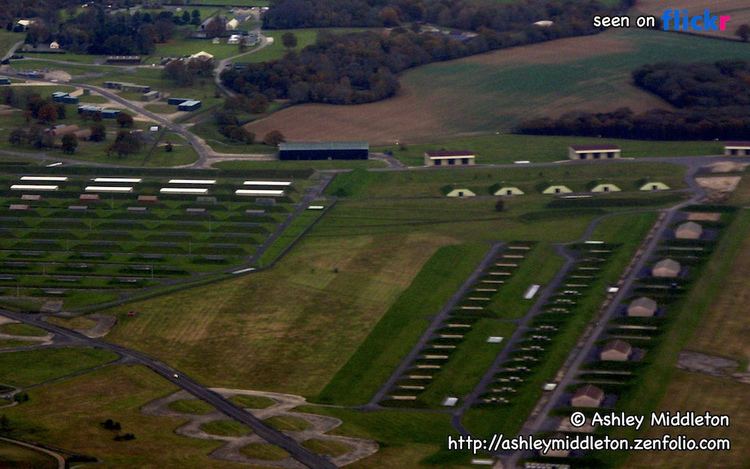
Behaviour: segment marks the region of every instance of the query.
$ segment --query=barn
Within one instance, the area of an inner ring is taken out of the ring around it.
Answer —
[[[278,153],[280,160],[364,160],[368,159],[369,153],[369,144],[366,142],[285,142],[279,144]]]

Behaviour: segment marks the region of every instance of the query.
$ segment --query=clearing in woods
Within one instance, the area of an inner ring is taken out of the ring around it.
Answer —
[[[694,36],[633,29],[612,31],[594,36],[564,39],[540,44],[497,51],[467,58],[420,67],[405,73],[401,78],[402,91],[394,98],[370,104],[346,106],[312,104],[290,107],[247,125],[257,136],[278,128],[289,140],[367,140],[374,144],[389,144],[399,141],[415,142],[445,136],[509,130],[521,120],[533,117],[558,115],[573,110],[608,111],[625,106],[640,111],[668,105],[656,97],[631,85],[631,72],[641,65],[678,58],[682,61],[708,61],[742,57],[749,50],[747,44],[719,41]]]

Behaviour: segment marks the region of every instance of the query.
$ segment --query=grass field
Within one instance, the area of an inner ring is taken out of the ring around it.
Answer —
[[[18,469],[54,469],[58,467],[56,461],[50,456],[43,453],[22,447],[14,444],[0,441],[0,467]]]
[[[469,150],[477,153],[477,164],[501,163],[506,164],[521,160],[536,162],[559,161],[568,159],[567,148],[573,144],[601,144],[603,139],[581,137],[538,136],[507,134],[488,134],[478,136],[453,138],[444,140],[437,140],[428,144],[411,144],[404,147],[395,146],[377,147],[374,151],[390,151],[399,160],[410,166],[422,166],[424,162],[424,153],[428,151],[443,150]],[[653,141],[606,139],[607,143],[617,144],[622,148],[624,157],[684,156],[721,154],[724,150],[719,142]]]
[[[4,57],[6,54],[14,44],[24,39],[24,35],[19,33],[13,33],[7,31],[3,28],[0,32],[0,58]]]
[[[62,382],[45,385],[29,391],[30,401],[3,411],[10,421],[13,437],[55,446],[76,453],[100,458],[106,467],[156,467],[223,468],[241,467],[232,463],[211,459],[207,455],[222,443],[179,436],[173,431],[186,421],[178,418],[145,416],[139,408],[149,402],[174,392],[176,387],[145,368],[137,366],[113,366]],[[136,440],[124,442],[112,441],[116,433],[102,428],[100,423],[109,418],[121,423],[123,433],[127,432],[135,434]]]
[[[523,119],[543,115],[556,115],[573,110],[605,111],[627,106],[637,111],[669,106],[657,98],[634,87],[630,80],[631,71],[641,65],[661,61],[710,61],[746,57],[750,45],[684,35],[633,29],[608,32],[595,36],[568,39],[499,51],[458,60],[428,65],[405,73],[401,78],[402,90],[397,97],[377,103],[353,106],[336,106],[316,104],[297,106],[280,111],[267,118],[247,125],[250,130],[260,135],[277,128],[290,140],[366,140],[374,144],[392,144],[396,142],[426,142],[440,136],[506,131]]]
[[[61,377],[113,361],[117,358],[114,353],[88,348],[64,348],[62,349],[45,349],[20,352],[13,352],[0,354],[0,383],[12,386],[25,387]]]

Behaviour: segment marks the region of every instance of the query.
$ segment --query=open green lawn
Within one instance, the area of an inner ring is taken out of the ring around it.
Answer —
[[[12,386],[25,387],[61,377],[113,361],[118,357],[110,352],[87,348],[61,348],[59,349],[44,349],[0,354],[0,383]]]
[[[562,161],[568,159],[567,147],[574,144],[595,144],[605,142],[619,145],[623,151],[623,157],[630,158],[668,156],[718,155],[724,151],[720,142],[686,141],[649,141],[579,137],[540,136],[507,134],[487,134],[485,135],[438,140],[428,144],[409,144],[402,148],[397,146],[381,147],[374,148],[375,151],[391,151],[396,158],[410,166],[422,166],[424,162],[424,153],[428,151],[445,150],[467,150],[477,153],[477,164],[506,164],[521,160],[535,162]]]
[[[198,399],[183,399],[181,400],[174,401],[169,404],[169,408],[174,411],[187,414],[201,415],[209,414],[215,410],[210,404]]]
[[[140,410],[143,405],[174,392],[177,388],[143,366],[111,366],[63,382],[47,384],[29,391],[30,400],[20,405],[2,410],[10,422],[12,437],[37,442],[80,454],[96,457],[107,467],[171,467],[194,468],[234,468],[242,465],[212,459],[208,455],[223,443],[216,441],[202,440],[178,435],[173,431],[187,421],[181,418],[145,416]],[[134,433],[135,440],[123,442],[112,441],[118,433],[102,428],[100,423],[109,418],[121,423],[123,433]]]

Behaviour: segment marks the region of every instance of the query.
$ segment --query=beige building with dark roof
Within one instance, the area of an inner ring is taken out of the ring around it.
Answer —
[[[627,312],[628,316],[633,317],[653,317],[658,309],[658,305],[653,299],[646,297],[641,297],[633,301],[632,301],[628,307]]]
[[[629,343],[619,339],[617,339],[607,343],[602,349],[600,353],[600,359],[604,361],[616,361],[623,362],[628,360],[632,352],[632,348]]]
[[[476,155],[470,151],[433,151],[424,153],[424,165],[431,167],[435,166],[440,167],[449,166],[469,166],[475,164]]]
[[[660,278],[675,278],[679,276],[681,269],[680,263],[674,260],[667,258],[656,263],[652,270],[652,276]]]
[[[678,226],[675,231],[675,237],[678,239],[686,239],[691,240],[700,239],[703,233],[703,229],[701,225],[692,221],[688,221]]]
[[[621,149],[618,145],[604,144],[600,144],[598,145],[571,145],[568,150],[568,157],[572,160],[589,160],[612,159],[621,157]]]
[[[724,154],[727,156],[750,156],[750,141],[735,141],[733,142],[725,142],[724,149]]]
[[[571,405],[574,407],[599,407],[604,399],[605,395],[603,390],[596,386],[588,384],[580,388],[576,391],[571,399]]]

